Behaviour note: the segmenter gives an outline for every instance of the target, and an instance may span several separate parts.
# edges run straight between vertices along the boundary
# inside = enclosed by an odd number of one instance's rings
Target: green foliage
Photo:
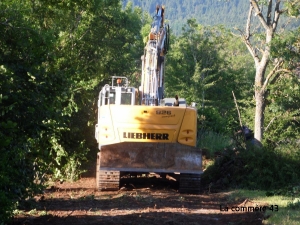
[[[172,43],[166,71],[166,96],[175,96],[176,93],[181,97],[186,98],[188,102],[198,102],[201,106],[206,105],[207,99],[206,94],[208,89],[209,89],[215,84],[217,79],[218,79],[216,74],[221,61],[218,57],[217,52],[218,46],[217,48],[214,44],[217,38],[218,39],[216,31],[212,29],[202,27],[197,24],[195,20],[189,20],[187,25],[184,29],[184,34]]]
[[[274,47],[272,55],[275,59],[279,57],[284,60],[283,68],[281,73],[276,74],[270,82],[268,96],[268,103],[266,109],[266,117],[267,127],[265,132],[265,136],[268,142],[273,144],[276,148],[286,152],[295,147],[297,147],[297,143],[300,133],[299,127],[300,121],[299,104],[300,106],[300,93],[299,84],[300,86],[299,72],[297,69],[300,57],[300,53],[298,44],[299,40],[299,30],[297,31],[287,33],[283,38],[276,37],[274,40]]]
[[[286,9],[287,9],[285,13],[289,16],[292,17],[299,17],[300,11],[299,12],[300,6],[300,5],[299,1],[295,0],[290,0],[292,1],[286,1],[284,2]]]
[[[0,2],[0,91],[0,148],[1,181],[0,188],[1,205],[0,210],[0,221],[6,221],[10,216],[17,202],[33,195],[41,190],[47,178],[76,180],[83,171],[81,167],[89,150],[97,148],[94,138],[94,127],[96,115],[96,97],[102,84],[112,75],[132,75],[136,70],[136,59],[140,58],[142,46],[142,39],[140,35],[141,21],[141,13],[139,9],[133,9],[129,6],[123,10],[119,1],[47,1],[43,0],[23,1],[14,0],[9,2],[5,0]]]
[[[285,187],[294,185],[298,183],[300,178],[300,169],[299,164],[300,156],[298,152],[294,151],[287,155],[272,148],[266,147],[262,148],[232,149],[223,152],[221,157],[216,159],[215,163],[208,168],[203,175],[203,181],[206,185],[211,184],[211,189],[226,188],[230,187],[235,188],[243,188],[257,190],[273,190],[284,189]]]
[[[161,2],[166,6],[166,20],[170,22],[173,31],[176,36],[182,34],[182,27],[186,24],[189,19],[194,18],[196,19],[197,23],[207,26],[213,26],[221,24],[230,29],[235,28],[243,29],[247,20],[248,12],[250,5],[250,1],[232,0],[227,1],[223,0],[214,1],[182,0],[181,1],[175,0],[170,0]],[[293,19],[290,23],[289,21],[291,16],[296,18],[299,14],[299,5],[298,0],[284,1],[286,10],[284,15],[279,24],[279,27],[285,27],[289,29],[293,29],[299,27],[299,20]],[[156,4],[162,3],[155,0],[124,0],[123,3],[125,5],[129,2],[133,2],[133,6],[139,6],[145,11],[153,15]],[[262,11],[266,11],[267,7],[262,7]],[[258,2],[263,3],[268,2],[265,0]]]
[[[217,108],[209,107],[211,108],[205,107],[207,108],[201,109],[198,112],[199,116],[198,121],[198,127],[200,130],[200,132],[206,132],[213,131],[221,133],[228,133],[228,130],[227,130],[230,123],[231,122],[227,120],[230,118],[225,117],[225,118],[221,115]]]
[[[215,155],[216,154],[220,152],[220,151],[223,152],[224,150],[232,145],[232,141],[229,137],[222,134],[219,134],[212,131],[208,131],[200,132],[198,130],[198,142],[197,146],[203,151],[203,154],[205,154],[207,158],[213,158]]]
[[[184,33],[178,38],[172,37],[171,50],[168,55],[165,82],[165,88],[166,96],[175,96],[175,93],[186,99],[188,103],[193,102],[198,103],[198,111],[199,117],[198,122],[198,128],[202,131],[213,131],[217,133],[224,133],[230,134],[233,127],[237,127],[239,123],[237,113],[232,94],[233,90],[242,110],[249,111],[253,84],[254,69],[250,66],[246,48],[241,41],[232,36],[227,30],[222,27],[204,27],[196,23],[195,20],[190,20],[184,29]],[[244,121],[247,125],[252,118],[250,116]]]

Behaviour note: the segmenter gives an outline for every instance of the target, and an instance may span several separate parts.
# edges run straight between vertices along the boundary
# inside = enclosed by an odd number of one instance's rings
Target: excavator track
[[[200,174],[180,174],[179,188],[179,192],[182,193],[188,193],[199,194],[200,192],[200,183],[201,179]]]
[[[96,184],[97,190],[102,191],[114,191],[119,190],[120,180],[120,171],[113,171],[105,170],[101,170],[100,165],[101,153],[100,151],[97,155],[97,159],[96,176]]]

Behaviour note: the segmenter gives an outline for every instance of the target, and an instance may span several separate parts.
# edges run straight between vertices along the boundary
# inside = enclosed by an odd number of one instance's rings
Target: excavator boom
[[[166,24],[164,24],[164,11],[165,11],[163,6],[156,6],[156,14],[154,17],[154,22],[152,23],[151,30],[148,36],[148,40],[144,51],[144,55],[141,57],[142,61],[142,79],[141,83],[142,97],[142,103],[146,105],[158,105],[163,97],[164,74],[165,66],[165,56],[167,53],[169,45],[169,26]]]

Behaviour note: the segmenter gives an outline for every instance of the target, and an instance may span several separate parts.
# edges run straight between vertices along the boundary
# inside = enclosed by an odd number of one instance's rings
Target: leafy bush
[[[219,189],[231,187],[236,188],[258,189],[265,190],[272,190],[279,189],[298,183],[300,178],[300,167],[299,163],[300,159],[299,154],[291,153],[293,155],[286,155],[269,147],[260,148],[256,148],[252,148],[244,149],[245,148],[233,149],[223,151],[220,157],[216,158],[214,164],[207,168],[203,175],[202,179],[203,185],[209,186],[213,189]]]
[[[12,147],[12,142],[5,146],[2,146],[0,161],[0,180],[1,178],[0,187],[0,222],[8,222],[11,216],[13,211],[16,207],[19,201],[27,198],[33,196],[33,194],[40,192],[43,187],[44,186],[40,183],[35,182],[42,179],[41,178],[40,174],[43,174],[42,168],[38,168],[34,159],[31,155],[32,153],[31,149],[29,144],[24,141],[22,145],[16,145]],[[21,138],[20,140],[12,135],[12,140],[14,140],[18,143],[23,139]],[[0,136],[4,137],[4,132],[0,132]],[[0,143],[2,140],[0,137]]]
[[[60,4],[53,2],[45,1],[41,4],[34,4],[30,1],[2,0],[0,4],[0,47],[0,174],[0,224],[5,223],[10,217],[18,202],[28,198],[37,193],[43,188],[46,178],[50,177],[76,180],[82,172],[81,165],[86,159],[87,152],[95,147],[94,129],[93,124],[97,117],[95,111],[97,105],[95,100],[100,88],[98,85],[112,74],[121,74],[125,76],[134,72],[136,67],[136,59],[140,59],[140,55],[136,55],[136,48],[143,50],[139,36],[141,25],[140,11],[127,7],[124,11],[118,1],[96,1],[91,3],[84,1],[67,1]],[[98,42],[102,39],[111,40],[110,42]],[[103,17],[103,7],[107,11]],[[108,18],[115,18],[111,22]],[[100,20],[96,19],[102,15]]]
[[[213,157],[216,152],[222,151],[226,148],[230,146],[232,143],[231,139],[227,136],[211,131],[206,131],[202,132],[198,132],[198,144],[197,146],[203,150],[205,155],[209,158]]]

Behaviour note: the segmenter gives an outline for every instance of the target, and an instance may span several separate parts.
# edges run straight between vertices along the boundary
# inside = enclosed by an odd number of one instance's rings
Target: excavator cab
[[[107,84],[103,87],[100,93],[98,106],[109,105],[135,105],[135,88],[133,87],[128,87],[128,79],[125,77],[113,76],[112,79],[112,84],[111,86]]]

